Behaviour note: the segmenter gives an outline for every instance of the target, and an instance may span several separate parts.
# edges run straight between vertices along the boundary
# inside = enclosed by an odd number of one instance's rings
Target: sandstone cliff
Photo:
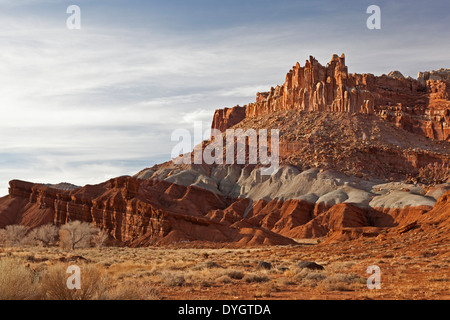
[[[284,85],[273,87],[269,91],[257,93],[255,102],[239,108],[239,113],[233,109],[216,110],[212,127],[223,131],[246,118],[251,118],[274,112],[293,110],[302,111],[312,111],[345,112],[367,114],[376,114],[381,118],[389,121],[404,129],[433,139],[446,140],[450,139],[450,102],[449,98],[450,86],[448,70],[419,74],[419,80],[405,78],[397,71],[388,75],[376,76],[372,74],[349,74],[344,55],[338,56],[334,54],[327,66],[323,66],[311,55],[303,67],[298,63],[287,73]]]
[[[243,210],[233,205],[231,210],[236,217],[222,221],[208,218],[206,214],[219,210],[226,210],[233,203],[229,199],[193,186],[187,187],[167,182],[150,179],[144,181],[129,177],[119,177],[98,185],[86,186],[72,191],[58,190],[42,185],[16,180],[10,181],[10,195],[0,199],[0,227],[12,224],[20,224],[32,228],[49,223],[60,225],[70,221],[78,220],[90,222],[109,233],[112,239],[129,246],[155,245],[194,241],[201,241],[222,243],[259,244],[294,244],[293,240],[262,228],[236,228],[229,225],[242,217]]]
[[[232,127],[244,119],[246,110],[244,107],[237,106],[232,108],[227,108],[216,110],[213,119],[212,128],[220,130],[222,132],[227,129]]]

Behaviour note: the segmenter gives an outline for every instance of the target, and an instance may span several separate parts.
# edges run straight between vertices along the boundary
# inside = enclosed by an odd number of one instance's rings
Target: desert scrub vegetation
[[[449,261],[446,256],[437,256],[427,260],[420,255],[413,255],[408,259],[399,259],[398,261],[417,264],[402,268],[398,265],[390,264],[396,259],[383,259],[388,262],[381,265],[392,281],[384,284],[383,290],[375,292],[369,291],[366,285],[367,277],[366,269],[368,265],[377,264],[377,259],[387,252],[383,247],[376,256],[372,255],[365,261],[357,259],[358,254],[345,256],[325,254],[294,249],[272,247],[273,252],[264,252],[260,250],[226,249],[208,249],[161,247],[136,248],[116,247],[106,247],[100,250],[94,247],[84,248],[76,248],[74,252],[54,245],[47,246],[40,244],[36,246],[18,246],[0,249],[0,261],[15,261],[15,267],[8,267],[9,270],[25,275],[16,280],[11,276],[2,275],[1,283],[5,283],[5,279],[19,287],[24,291],[13,291],[16,297],[9,293],[9,297],[24,299],[114,299],[122,300],[163,299],[226,299],[265,298],[269,297],[277,299],[315,299],[324,296],[334,298],[358,298],[401,297],[413,297],[418,294],[417,288],[427,288],[428,292],[424,293],[425,298],[434,298],[447,287],[448,281],[442,275]],[[64,281],[71,275],[64,273],[66,267],[74,264],[81,268],[81,281],[83,286],[84,271],[89,265],[93,281],[87,280],[87,293],[65,293]],[[299,261],[316,261],[325,268],[322,270],[313,270],[300,267]],[[258,268],[258,261],[270,261],[273,266],[270,270]],[[406,276],[412,274],[421,277],[410,280]],[[58,293],[58,285],[49,285],[56,282],[64,293]],[[405,291],[396,291],[397,287],[406,288]],[[1,299],[5,296],[8,290],[3,290]],[[399,252],[398,257],[406,256],[404,252]],[[50,291],[44,285],[54,287]]]
[[[365,280],[354,273],[336,273],[332,270],[325,271],[323,270],[310,270],[305,268],[295,275],[295,278],[300,285],[313,288],[317,287],[322,290],[327,291],[351,291],[355,290],[365,282]]]
[[[106,299],[111,300],[159,300],[160,298],[159,292],[155,288],[152,283],[148,282],[138,281],[134,280],[128,280],[119,285],[119,284],[109,289],[106,296]]]
[[[223,272],[223,276],[226,276],[230,278],[230,279],[239,280],[243,279],[245,275],[245,274],[243,271],[234,269],[228,269],[224,271]]]
[[[297,285],[308,288],[316,288],[322,291],[353,291],[363,287],[362,286],[367,279],[359,277],[356,273],[351,272],[352,267],[356,265],[356,262],[352,261],[346,261],[344,262],[333,262],[327,266],[324,270],[314,270],[306,268],[300,268],[294,265],[286,268],[279,279],[279,283],[290,286]]]
[[[243,279],[245,282],[250,283],[260,283],[269,281],[269,276],[268,278],[267,274],[261,273],[250,273],[246,275],[245,275]]]
[[[365,283],[365,279],[360,278],[359,276],[353,273],[338,273],[327,276],[320,284],[318,287],[326,291],[353,291],[355,290],[364,283]]]
[[[77,247],[85,247],[89,246],[95,235],[101,231],[99,229],[95,228],[92,224],[84,222],[78,221],[74,221],[66,224],[61,227],[60,232],[60,243],[63,248],[69,248],[73,250]]]
[[[4,246],[18,246],[22,244],[26,241],[26,237],[28,229],[26,227],[19,225],[9,225],[4,228],[5,229],[0,229],[0,243]]]
[[[186,284],[186,280],[184,275],[183,273],[175,272],[163,272],[162,277],[163,281],[162,282],[164,286],[173,287],[180,287]]]
[[[56,226],[51,224],[47,224],[37,228],[32,229],[28,234],[26,240],[29,244],[36,245],[38,244],[47,247],[51,246],[56,244],[57,239],[59,230]]]
[[[24,226],[20,225],[7,225],[4,229],[0,229],[0,246],[7,247],[30,246],[38,246],[49,247],[59,245],[63,248],[73,250],[77,248],[97,247],[99,249],[104,246],[109,236],[106,231],[98,229],[91,223],[77,221],[73,221],[65,224],[60,227],[50,224],[37,227],[30,230]]]
[[[48,268],[42,277],[41,286],[42,295],[44,299],[55,300],[103,300],[107,298],[108,285],[108,281],[104,273],[95,266],[91,265],[87,265],[83,266],[82,279],[82,284],[80,289],[69,290],[67,286],[67,281],[68,275],[66,271],[68,267],[61,264],[57,264]]]
[[[37,264],[32,267],[22,259],[18,257],[2,257],[0,260],[0,300],[145,300],[149,299],[152,300],[160,298],[158,293],[151,283],[144,281],[131,280],[119,281],[113,277],[104,269],[95,264],[80,264],[81,274],[81,287],[78,289],[69,289],[67,285],[70,275],[67,271],[69,264],[57,263],[52,265],[48,265],[44,263]]]
[[[40,296],[39,292],[38,277],[27,268],[18,259],[12,258],[4,258],[0,260],[0,300],[34,300],[39,298]]]

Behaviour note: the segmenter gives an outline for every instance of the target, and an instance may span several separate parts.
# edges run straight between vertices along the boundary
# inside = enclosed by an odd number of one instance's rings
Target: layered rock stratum
[[[420,73],[418,79],[406,78],[398,71],[381,76],[348,73],[344,55],[334,55],[327,65],[323,66],[311,56],[302,68],[298,62],[288,73],[284,84],[256,95],[256,101],[247,105],[216,110],[211,128],[224,132],[228,129],[278,129],[280,134],[279,148],[280,166],[272,175],[261,175],[262,164],[177,164],[171,161],[145,169],[133,176],[118,177],[97,185],[79,187],[68,184],[45,185],[15,180],[10,182],[9,195],[0,199],[0,227],[12,224],[21,224],[31,228],[48,223],[60,225],[73,220],[87,221],[107,231],[117,244],[139,246],[196,243],[211,243],[233,246],[264,245],[290,245],[303,238],[324,238],[328,241],[349,240],[362,237],[385,237],[398,235],[421,226],[427,230],[448,230],[450,211],[450,144],[449,140],[450,86],[448,69]],[[196,147],[204,148],[214,141],[209,140]]]

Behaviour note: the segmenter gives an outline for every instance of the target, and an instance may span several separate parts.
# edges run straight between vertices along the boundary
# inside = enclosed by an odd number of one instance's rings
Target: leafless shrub
[[[91,241],[95,235],[100,231],[89,223],[78,221],[72,221],[62,226],[60,230],[60,243],[63,248],[69,248],[73,250],[77,248],[90,246]]]
[[[352,273],[348,274],[344,273],[338,273],[329,276],[320,283],[320,287],[326,291],[351,291],[355,290],[354,286],[357,284],[361,284],[361,278],[357,275]]]
[[[19,245],[23,243],[26,237],[27,231],[28,231],[26,227],[21,225],[9,225],[5,227],[7,228],[1,230],[0,237],[0,241],[2,241],[3,245],[11,246],[15,246]]]
[[[57,238],[59,229],[55,225],[49,224],[31,230],[27,237],[29,243],[34,244],[34,243],[38,243],[42,245],[47,247],[55,243],[55,242]]]
[[[250,273],[252,274],[248,274],[242,279],[244,280],[248,283],[254,283],[252,282],[260,283],[269,281],[268,275],[256,273]]]
[[[312,287],[316,287],[319,283],[327,278],[327,276],[325,272],[321,270],[312,270],[305,268],[295,275],[295,279],[304,286]]]
[[[223,275],[221,276],[216,279],[216,283],[223,283],[221,284],[231,283],[233,282],[231,278],[227,275]]]
[[[272,296],[272,293],[280,291],[277,285],[269,282],[270,283],[266,283],[258,285],[258,286],[254,292],[254,297],[257,298],[267,298]]]
[[[231,279],[240,280],[244,278],[244,272],[239,270],[229,269],[230,270],[225,270],[223,273],[223,275],[225,275],[231,278]]]
[[[191,268],[193,270],[211,269],[218,268],[223,268],[221,265],[214,261],[205,261],[207,262],[203,262],[196,265]]]
[[[186,281],[185,277],[181,274],[165,273],[163,283],[166,286],[170,287],[183,286],[186,282]]]

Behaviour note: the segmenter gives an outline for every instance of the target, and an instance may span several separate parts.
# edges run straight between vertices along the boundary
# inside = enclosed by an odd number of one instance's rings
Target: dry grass
[[[6,258],[0,260],[0,300],[31,300],[38,299],[40,295],[40,292],[36,277],[30,269],[25,267],[18,259]]]
[[[354,274],[337,273],[329,276],[324,279],[320,284],[320,288],[326,291],[353,291],[355,290],[364,283],[358,275]]]
[[[131,248],[84,248],[69,252],[57,247],[17,247],[5,249],[0,248],[0,268],[9,272],[0,272],[0,299],[107,299],[124,300],[161,299],[318,299],[325,297],[334,299],[357,298],[391,299],[432,298],[442,297],[443,288],[448,287],[448,277],[444,276],[449,270],[445,256],[435,256],[431,259],[425,259],[420,255],[410,255],[404,250],[390,258],[382,258],[388,250],[381,246],[379,250],[365,256],[359,245],[352,248],[343,247],[344,254],[336,250],[316,249],[313,245],[302,247],[278,247],[239,249],[213,249]],[[65,281],[69,275],[65,273],[65,267],[78,264],[82,273],[82,290],[78,292],[67,292]],[[366,268],[376,263],[382,268],[382,290],[368,290],[366,284],[367,277]],[[324,266],[325,270],[298,269],[298,262],[305,261],[314,261]],[[272,270],[257,270],[259,261],[271,261]]]
[[[216,279],[216,283],[223,284],[232,283],[233,281],[231,277],[227,275],[223,275],[221,276]]]
[[[243,280],[248,283],[260,283],[269,281],[269,277],[265,274],[261,273],[251,273],[244,276]]]
[[[228,269],[228,270],[223,271],[223,274],[228,277],[235,280],[240,280],[244,278],[245,274],[243,271],[239,270],[232,269]]]
[[[68,278],[71,274],[67,273],[68,264],[57,262],[53,264],[40,263],[36,263],[32,266],[26,262],[39,260],[33,255],[21,255],[14,257],[0,257],[0,300],[129,300],[158,299],[158,294],[155,288],[149,283],[141,281],[115,281],[116,277],[112,276],[110,272],[96,264],[91,264],[83,263],[79,264],[81,272],[81,289],[68,290],[67,283]]]
[[[108,291],[107,298],[109,300],[159,300],[160,298],[159,293],[151,283],[147,282],[137,281],[133,281],[129,280],[125,282],[112,288]]]
[[[183,274],[179,273],[176,273],[166,272],[162,274],[161,279],[162,277],[162,282],[164,286],[173,287],[179,287],[183,286],[186,282],[186,280]]]
[[[82,267],[82,276],[81,289],[77,290],[71,290],[67,288],[67,281],[68,275],[66,271],[68,266],[59,264],[49,267],[42,278],[41,287],[45,299],[54,300],[102,300],[107,298],[108,285],[108,281],[105,274],[98,268],[94,265],[87,265]]]

